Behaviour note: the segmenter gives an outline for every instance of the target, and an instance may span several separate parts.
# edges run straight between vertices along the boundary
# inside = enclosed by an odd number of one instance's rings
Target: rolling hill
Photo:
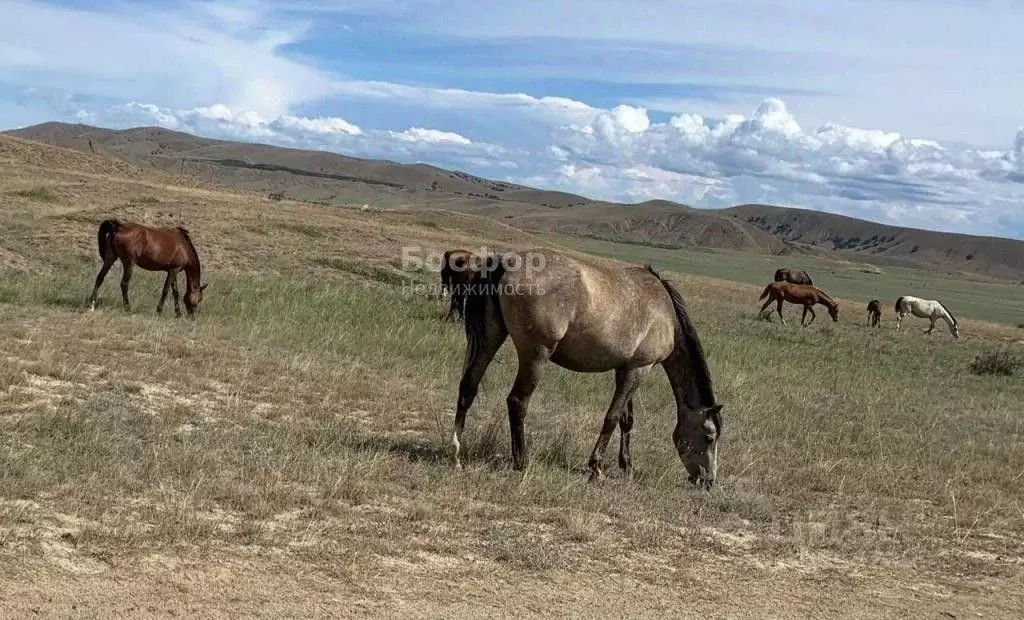
[[[722,212],[759,228],[788,243],[835,251],[877,264],[897,264],[912,261],[919,264],[940,266],[947,269],[1019,280],[1024,272],[1024,242],[1005,238],[938,232],[882,224],[845,216],[817,211],[764,205],[749,204],[723,209]]]
[[[20,138],[105,155],[187,177],[205,185],[261,192],[269,196],[326,204],[385,204],[390,207],[439,208],[490,216],[532,232],[550,232],[664,247],[705,247],[792,256],[811,254],[884,266],[899,265],[1005,280],[1024,281],[1024,241],[936,232],[887,225],[818,211],[761,205],[742,205],[720,210],[698,209],[663,200],[624,204],[595,200],[574,194],[527,187],[427,165],[355,158],[333,153],[204,138],[153,126],[116,130],[77,124],[51,122],[5,132]]]

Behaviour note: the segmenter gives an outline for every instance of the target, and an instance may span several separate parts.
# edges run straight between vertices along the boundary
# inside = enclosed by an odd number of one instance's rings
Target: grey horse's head
[[[714,484],[717,474],[717,449],[722,429],[721,404],[717,404],[686,415],[680,415],[673,436],[679,456],[688,474],[688,481],[708,491]]]

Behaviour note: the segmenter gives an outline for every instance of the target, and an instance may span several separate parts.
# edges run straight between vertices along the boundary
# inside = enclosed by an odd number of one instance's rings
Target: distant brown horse
[[[441,272],[442,290],[450,295],[449,310],[443,319],[450,320],[457,314],[460,320],[464,318],[464,311],[466,295],[466,289],[475,271],[479,266],[481,258],[466,250],[457,249],[444,252]]]
[[[838,322],[838,303],[825,293],[816,287],[809,285],[794,284],[787,282],[773,282],[765,288],[758,301],[768,297],[759,314],[763,314],[772,302],[777,302],[777,312],[783,324],[786,324],[782,312],[783,301],[803,306],[803,311],[800,324],[804,326],[804,320],[809,312],[812,318],[806,325],[811,324],[816,316],[812,308],[816,304],[825,305],[834,322]]]
[[[784,281],[796,284],[813,285],[813,283],[806,271],[791,269],[781,268],[775,271],[774,278],[775,283]]]
[[[874,327],[880,327],[881,306],[879,299],[873,299],[868,303],[867,308],[869,319],[869,326]]]
[[[184,302],[189,315],[193,316],[202,300],[206,284],[201,284],[201,265],[198,255],[187,230],[183,228],[154,228],[137,224],[125,224],[113,218],[101,222],[98,231],[98,248],[103,264],[96,278],[94,289],[89,299],[91,310],[95,310],[98,291],[105,277],[115,261],[120,260],[123,272],[120,284],[124,308],[130,310],[128,289],[134,266],[150,271],[166,271],[167,275],[156,311],[161,314],[169,289],[173,290],[176,317],[181,315],[177,278],[178,272],[184,270],[186,277],[186,290]]]
[[[703,488],[711,488],[717,473],[717,448],[722,432],[721,404],[717,403],[702,346],[679,291],[649,267],[621,266],[598,258],[580,258],[545,249],[488,257],[472,279],[464,317],[467,343],[463,374],[459,386],[452,442],[456,467],[461,467],[460,452],[465,420],[487,368],[506,339],[510,335],[518,356],[518,372],[507,398],[513,469],[524,470],[528,460],[523,427],[529,402],[539,382],[542,367],[547,361],[574,372],[599,373],[615,370],[615,390],[588,463],[593,478],[603,478],[603,454],[617,426],[620,432],[619,464],[628,478],[631,472],[630,439],[634,421],[633,395],[644,377],[656,364],[664,369],[675,398],[678,418],[671,438],[691,482]]]

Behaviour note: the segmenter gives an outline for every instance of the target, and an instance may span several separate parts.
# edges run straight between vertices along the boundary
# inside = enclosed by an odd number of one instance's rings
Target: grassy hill
[[[909,260],[924,266],[1024,280],[1024,242],[1010,239],[939,232],[879,224],[845,216],[809,210],[750,204],[728,208],[722,211],[741,221],[747,222],[787,242],[835,251],[879,264],[901,264]]]
[[[779,323],[756,320],[759,265],[770,266],[771,256],[710,247],[675,250],[515,228],[499,218],[406,205],[366,209],[267,197],[265,192],[208,187],[173,171],[0,135],[0,600],[3,616],[113,616],[133,609],[151,615],[502,617],[512,603],[517,617],[579,616],[886,617],[1015,617],[1024,604],[1024,534],[1020,403],[1024,401],[1021,375],[975,374],[974,361],[1000,351],[1021,356],[1022,286],[985,283],[1000,309],[973,303],[975,286],[960,279],[898,268],[868,274],[830,258],[811,257],[842,305],[838,324],[821,314],[810,328]],[[482,245],[497,249],[541,245],[654,264],[680,287],[702,340],[725,418],[718,484],[710,495],[689,487],[670,440],[675,411],[664,373],[654,371],[637,393],[637,423],[631,443],[637,479],[629,483],[615,474],[615,439],[608,452],[609,481],[592,485],[582,472],[611,396],[611,377],[545,368],[525,425],[532,463],[522,474],[510,470],[505,397],[515,374],[515,352],[506,343],[486,376],[466,426],[467,469],[454,472],[446,449],[466,341],[460,325],[440,321],[446,302],[434,296],[438,273],[401,264],[402,249]],[[154,314],[164,275],[136,269],[129,313],[119,307],[119,266],[108,275],[96,313],[84,306],[99,265],[95,244],[97,223],[106,218],[189,227],[203,261],[204,301],[197,321]],[[880,290],[905,286],[904,277],[926,290],[939,288],[964,325],[958,342],[940,330],[926,338],[913,318],[896,334],[887,303],[881,330],[865,327],[863,304]]]
[[[359,159],[326,152],[290,149],[266,145],[207,139],[155,127],[114,130],[74,124],[46,123],[7,132],[11,135],[87,152],[97,152],[193,179],[206,185],[251,190],[270,196],[334,205],[386,204],[390,207],[435,208],[472,213],[509,221],[521,229],[673,248],[699,247],[738,250],[777,256],[779,265],[798,265],[809,255],[883,266],[912,266],[946,273],[1024,282],[1024,242],[901,228],[814,211],[748,204],[721,210],[696,209],[662,200],[627,205],[598,201],[568,193],[535,189],[426,165]]]

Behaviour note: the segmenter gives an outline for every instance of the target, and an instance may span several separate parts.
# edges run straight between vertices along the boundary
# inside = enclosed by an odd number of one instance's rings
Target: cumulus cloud
[[[1006,227],[1007,215],[1017,212],[1024,190],[1019,174],[1024,146],[1024,129],[1006,152],[943,146],[935,141],[829,123],[810,131],[803,129],[781,100],[769,97],[748,118],[734,114],[721,119],[707,118],[694,114],[679,114],[662,123],[650,123],[644,109],[625,106],[602,112],[587,124],[566,124],[553,134],[552,158],[565,162],[548,181],[568,190],[573,184],[603,198],[622,199],[639,195],[659,195],[707,206],[724,206],[738,202],[765,201],[827,210],[899,224],[977,233],[992,232],[1020,237],[1024,231]],[[587,162],[588,168],[577,167],[577,162]],[[649,171],[639,177],[635,170]]]

